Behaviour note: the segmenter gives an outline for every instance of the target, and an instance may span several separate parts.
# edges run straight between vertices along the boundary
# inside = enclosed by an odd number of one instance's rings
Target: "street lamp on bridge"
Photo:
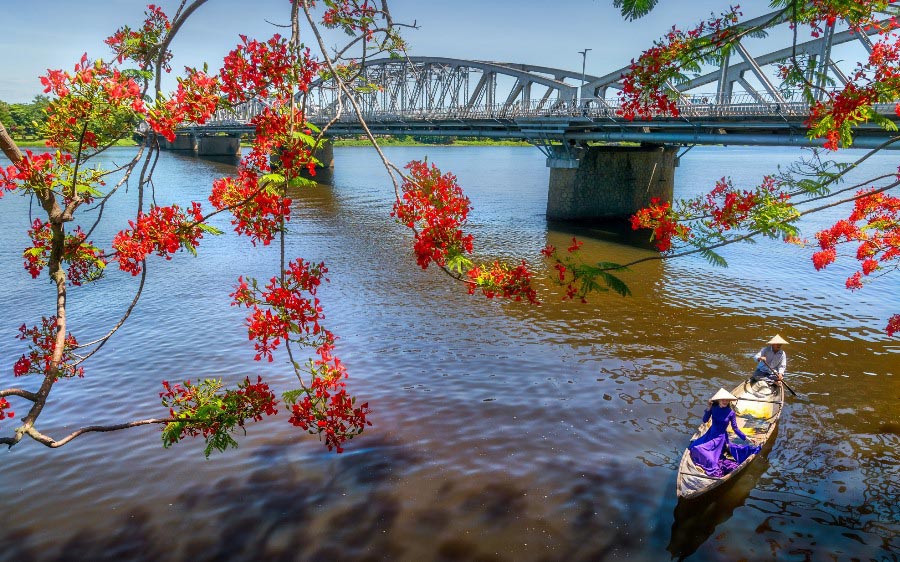
[[[583,56],[582,72],[581,81],[581,85],[579,89],[576,93],[576,105],[578,104],[580,91],[584,86],[585,82],[585,78],[586,58],[588,52],[593,49],[585,48],[584,50],[577,52]]]

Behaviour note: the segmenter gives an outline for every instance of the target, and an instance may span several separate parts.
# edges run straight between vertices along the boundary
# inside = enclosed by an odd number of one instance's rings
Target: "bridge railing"
[[[386,111],[377,107],[365,107],[363,116],[369,123],[444,122],[496,121],[508,123],[518,120],[557,118],[569,121],[583,119],[623,123],[620,99],[585,98],[576,103],[572,100],[544,99],[504,104],[456,107],[414,108]],[[676,103],[679,113],[677,119],[690,122],[741,119],[789,119],[793,121],[803,120],[809,116],[809,105],[798,93],[786,92],[777,99],[769,95],[744,93],[734,94],[723,100],[714,95],[686,94]],[[255,113],[262,110],[263,104],[255,103],[240,107],[233,111],[222,111],[204,127],[210,129],[246,127]],[[333,107],[307,107],[307,120],[322,124],[336,117]],[[344,112],[336,121],[341,124],[357,123],[358,119],[354,111],[348,111],[346,103]],[[877,104],[876,110],[885,115],[894,116],[894,104]],[[652,117],[659,119],[674,119],[670,116],[659,114]]]
[[[501,104],[461,107],[420,108],[386,111],[371,107],[363,114],[367,121],[378,122],[477,120],[507,120],[554,117],[585,117],[595,119],[622,119],[620,114],[621,104],[619,99],[586,98],[578,102],[562,100],[532,100],[526,103]],[[760,94],[735,94],[725,101],[718,101],[715,95],[694,95],[683,97],[677,104],[681,117],[690,119],[742,117],[807,117],[809,112],[809,105],[795,96],[785,96],[781,100]],[[317,108],[307,115],[313,120],[324,120],[334,118],[334,113],[328,108]],[[337,120],[342,123],[357,122],[355,113],[346,112]],[[660,114],[654,117],[667,117]]]

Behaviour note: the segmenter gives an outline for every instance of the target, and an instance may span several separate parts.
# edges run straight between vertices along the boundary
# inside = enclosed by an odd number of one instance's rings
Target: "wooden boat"
[[[739,399],[735,403],[734,408],[737,415],[736,422],[741,431],[747,436],[750,443],[764,447],[772,436],[783,407],[784,397],[784,387],[770,384],[764,381],[752,382],[748,380],[738,385],[731,393]],[[684,452],[679,466],[677,478],[677,496],[683,499],[693,499],[720,487],[733,479],[755,459],[759,453],[750,456],[731,472],[720,478],[708,476],[705,471],[692,461],[688,447]],[[710,428],[711,419],[698,428],[691,440],[698,439]]]

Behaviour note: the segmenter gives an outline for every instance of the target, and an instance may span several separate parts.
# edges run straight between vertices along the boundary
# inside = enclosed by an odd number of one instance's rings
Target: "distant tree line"
[[[19,139],[25,139],[40,138],[46,118],[45,110],[51,100],[45,95],[38,95],[29,103],[17,103],[11,104],[0,100],[0,120],[13,137]]]

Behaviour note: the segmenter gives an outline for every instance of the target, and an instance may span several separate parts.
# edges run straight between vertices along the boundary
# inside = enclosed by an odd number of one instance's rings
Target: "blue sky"
[[[582,59],[578,52],[588,47],[587,74],[601,75],[624,66],[675,23],[684,28],[728,6],[728,2],[705,0],[662,0],[653,14],[635,22],[625,22],[609,0],[457,0],[451,1],[391,0],[390,5],[396,20],[409,23],[415,21],[420,28],[404,32],[413,54],[526,63],[580,71]],[[18,4],[15,9],[4,9],[3,20],[4,33],[0,37],[0,101],[27,102],[42,90],[37,77],[50,68],[70,69],[85,51],[92,58],[110,56],[102,40],[123,24],[139,26],[147,3],[139,0],[45,0]],[[218,69],[223,55],[235,45],[239,32],[257,38],[267,38],[277,30],[268,22],[287,23],[289,4],[286,0],[211,0],[197,12],[175,42],[173,67],[200,66],[206,60],[212,69]],[[768,11],[768,2],[756,2],[752,8],[743,10],[748,18]],[[156,0],[167,12],[172,13],[179,2],[172,0]]]

